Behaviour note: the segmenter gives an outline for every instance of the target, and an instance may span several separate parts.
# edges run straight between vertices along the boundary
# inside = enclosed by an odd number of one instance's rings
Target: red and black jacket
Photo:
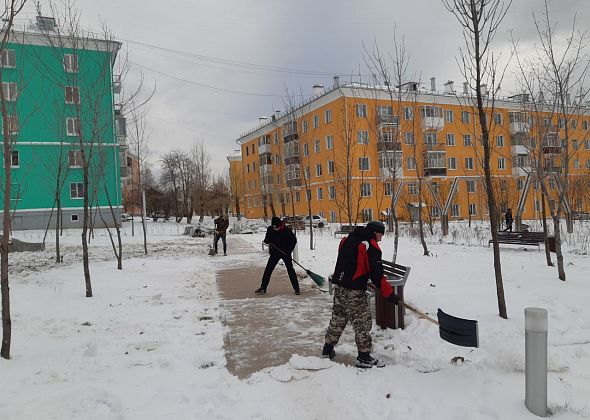
[[[375,233],[371,230],[361,227],[356,227],[351,234],[341,240],[336,265],[331,281],[335,284],[342,287],[355,290],[366,290],[369,279],[376,287],[380,289],[384,297],[388,297],[393,293],[393,289],[385,278],[381,261],[382,257],[382,252],[375,238]]]

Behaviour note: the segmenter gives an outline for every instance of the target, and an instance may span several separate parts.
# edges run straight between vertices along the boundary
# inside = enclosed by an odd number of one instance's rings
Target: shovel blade
[[[479,347],[478,330],[478,322],[474,320],[463,319],[452,316],[445,313],[439,308],[437,314],[439,324],[439,332],[442,339],[448,342],[459,346],[470,347]]]

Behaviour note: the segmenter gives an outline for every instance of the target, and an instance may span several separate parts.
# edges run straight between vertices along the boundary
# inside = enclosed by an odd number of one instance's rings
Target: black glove
[[[386,299],[387,302],[395,305],[399,304],[400,300],[400,298],[394,293],[393,293],[388,297]]]

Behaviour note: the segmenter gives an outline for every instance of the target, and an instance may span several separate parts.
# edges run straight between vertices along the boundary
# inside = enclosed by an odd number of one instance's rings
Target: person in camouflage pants
[[[350,322],[353,328],[358,352],[356,366],[362,368],[383,367],[384,363],[371,356],[372,339],[370,333],[372,323],[370,311],[366,294],[368,280],[372,283],[375,288],[379,289],[388,302],[396,304],[399,299],[385,278],[381,261],[382,253],[378,243],[382,238],[386,228],[381,221],[371,221],[364,227],[359,225],[346,237],[340,243],[338,256],[333,275],[329,279],[335,285],[335,289],[331,320],[325,335],[325,342],[322,352],[322,357],[333,359],[335,355],[334,347],[338,342],[345,327]]]
[[[335,286],[332,315],[329,326],[326,332],[325,339],[326,343],[337,343],[342,333],[348,322],[351,323],[354,331],[356,344],[359,352],[371,352],[372,342],[370,333],[372,322],[366,292],[362,290],[356,290]]]

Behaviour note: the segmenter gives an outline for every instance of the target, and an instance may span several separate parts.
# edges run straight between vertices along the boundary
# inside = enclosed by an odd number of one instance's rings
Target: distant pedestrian
[[[355,335],[355,339],[358,352],[356,366],[362,368],[383,367],[384,363],[371,356],[372,340],[370,333],[372,322],[366,291],[368,281],[378,288],[389,303],[397,304],[399,300],[392,287],[385,278],[381,259],[383,255],[378,244],[385,232],[385,225],[379,221],[370,221],[366,227],[356,226],[351,234],[341,240],[336,265],[330,281],[335,285],[332,313],[330,323],[325,335],[325,342],[322,352],[322,357],[331,359],[336,356],[334,348],[347,324],[351,322]]]
[[[270,281],[271,275],[278,262],[282,259],[286,268],[293,288],[296,295],[300,295],[300,290],[298,280],[293,266],[291,254],[297,242],[296,237],[291,229],[287,227],[278,217],[272,217],[271,224],[267,229],[266,235],[263,241],[269,246],[269,251],[270,255],[262,278],[261,286],[254,292],[257,294],[265,294]]]
[[[510,207],[506,212],[505,215],[505,221],[506,227],[504,230],[505,232],[508,231],[512,232],[513,217],[512,214]]]
[[[214,220],[215,229],[214,244],[214,251],[216,255],[218,252],[218,242],[221,237],[223,246],[224,256],[226,256],[227,252],[226,233],[229,226],[229,218],[223,214]]]

